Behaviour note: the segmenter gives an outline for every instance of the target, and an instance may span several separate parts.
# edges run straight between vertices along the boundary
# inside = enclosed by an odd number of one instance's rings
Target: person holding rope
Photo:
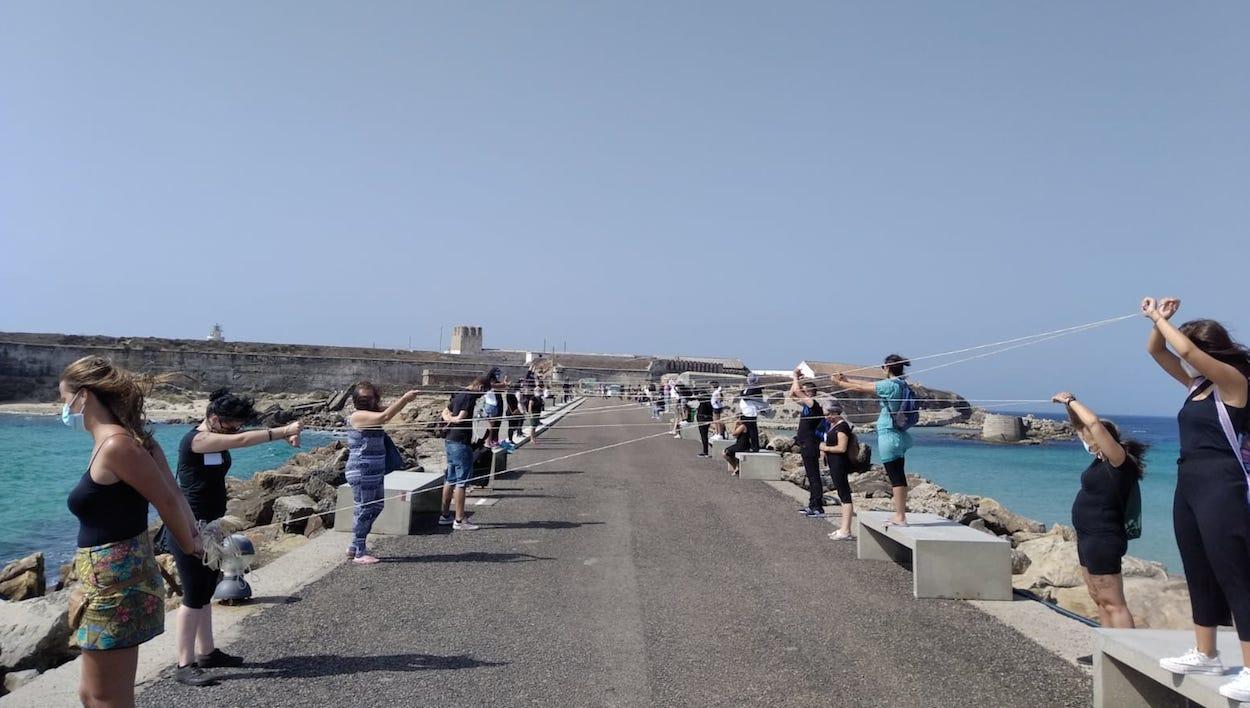
[[[527,406],[527,416],[530,429],[529,440],[532,446],[537,447],[538,430],[541,423],[541,416],[545,407],[544,397],[540,396],[533,396],[529,398]]]
[[[1215,644],[1218,625],[1234,624],[1241,642],[1243,669],[1234,679],[1220,687],[1220,695],[1240,701],[1250,701],[1250,508],[1247,483],[1250,478],[1250,446],[1244,447],[1246,431],[1250,429],[1250,350],[1232,339],[1226,327],[1211,319],[1194,320],[1177,327],[1170,321],[1181,305],[1177,298],[1143,299],[1140,310],[1154,323],[1146,348],[1159,366],[1189,391],[1178,415],[1180,456],[1173,510],[1174,529],[1189,590],[1197,646],[1183,656],[1162,659],[1159,666],[1176,674],[1223,674],[1224,667]]]
[[[204,420],[184,434],[180,442],[177,466],[177,482],[196,520],[208,523],[223,517],[226,513],[227,493],[225,480],[231,465],[231,450],[283,440],[295,447],[299,446],[300,423],[262,430],[242,431],[243,426],[256,415],[252,399],[232,393],[223,388],[211,393]],[[177,663],[174,679],[183,685],[200,686],[216,683],[203,673],[203,669],[240,667],[244,662],[242,658],[225,653],[215,646],[212,621],[212,599],[221,576],[218,570],[205,565],[198,555],[185,553],[175,545],[171,549],[182,589],[182,601],[177,613]]]
[[[892,503],[895,513],[884,525],[907,526],[906,507],[908,487],[905,471],[905,454],[913,445],[913,440],[906,428],[915,421],[898,420],[908,416],[914,397],[905,379],[905,368],[911,365],[909,361],[897,354],[891,354],[885,358],[882,368],[888,378],[873,383],[849,380],[844,373],[838,373],[836,379],[843,388],[849,391],[876,394],[881,404],[881,411],[877,423],[878,445],[885,471],[892,488]]]
[[[348,419],[348,457],[346,465],[346,480],[352,489],[354,506],[353,513],[352,541],[347,550],[348,558],[358,565],[377,564],[380,560],[367,552],[367,537],[374,523],[383,510],[385,492],[384,477],[389,472],[402,467],[403,460],[382,427],[420,395],[414,390],[408,391],[386,408],[382,408],[380,390],[369,381],[361,381],[354,386],[352,397],[355,410]]]
[[[709,457],[709,431],[713,418],[713,411],[710,392],[697,390],[694,395],[692,403],[695,407],[695,415],[703,451],[696,456],[704,459]]]
[[[492,378],[489,374],[475,379],[465,390],[453,394],[441,415],[443,421],[449,424],[444,442],[447,462],[439,525],[450,525],[455,530],[478,530],[478,526],[472,524],[465,519],[464,504],[467,483],[473,475],[474,460],[471,445],[473,438],[473,413],[478,399],[491,384]],[[531,406],[536,398],[531,397]],[[452,510],[454,502],[454,517]]]
[[[760,442],[758,424],[758,417],[760,413],[767,405],[764,396],[763,388],[759,383],[759,376],[753,373],[747,375],[746,384],[739,397],[740,420],[746,425],[749,444],[749,448],[746,452],[760,452]]]
[[[514,436],[520,436],[523,440],[524,436],[523,430],[524,414],[521,404],[520,384],[512,387],[505,397],[505,404],[507,419],[507,428],[508,444],[514,444]]]
[[[711,440],[725,440],[725,427],[721,419],[724,407],[724,395],[722,387],[718,381],[714,381],[710,382],[711,390],[710,402],[712,410],[712,433]]]
[[[793,378],[789,391],[789,395],[793,401],[801,407],[797,433],[795,438],[804,467],[808,484],[809,498],[808,504],[798,511],[810,518],[825,518],[822,480],[820,470],[820,451],[821,437],[817,430],[825,415],[822,406],[815,398],[817,388],[813,381],[801,381],[801,372],[796,368],[792,374]]]
[[[841,521],[839,529],[828,535],[833,540],[853,540],[852,525],[854,514],[849,478],[852,467],[853,453],[858,446],[852,427],[844,416],[841,404],[833,399],[825,408],[825,431],[818,450],[824,453],[826,463],[841,505]]]
[[[164,453],[152,435],[144,416],[144,391],[138,379],[100,356],[87,356],[72,363],[62,371],[57,389],[63,402],[62,422],[75,430],[85,430],[93,438],[93,449],[86,470],[67,497],[67,506],[79,523],[74,569],[79,583],[70,597],[71,642],[82,650],[78,696],[83,706],[133,706],[139,645],[164,632],[165,589],[147,532],[149,503],[155,507],[179,548],[192,556],[203,554],[202,541],[190,507],[176,485]]]
[[[1129,500],[1140,494],[1137,483],[1143,474],[1146,445],[1134,440],[1122,438],[1118,428],[1111,422],[1100,418],[1070,392],[1056,393],[1052,400],[1064,405],[1078,437],[1093,460],[1080,476],[1080,489],[1072,506],[1072,520],[1077,536],[1078,558],[1088,592],[1098,607],[1099,621],[1102,627],[1133,629],[1135,625],[1124,594],[1121,559],[1127,553]]]

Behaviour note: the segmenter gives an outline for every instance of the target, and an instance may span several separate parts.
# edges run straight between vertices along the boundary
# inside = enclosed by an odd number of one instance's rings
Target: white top
[[[712,392],[711,399],[711,404],[714,410],[720,410],[724,408],[723,399],[723,394],[722,389],[718,387]]]

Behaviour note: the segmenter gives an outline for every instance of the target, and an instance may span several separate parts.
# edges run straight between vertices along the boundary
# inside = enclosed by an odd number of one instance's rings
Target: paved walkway
[[[437,705],[442,706],[1053,706],[1090,704],[1090,681],[1082,672],[965,602],[914,600],[908,571],[892,564],[855,561],[853,544],[828,541],[829,525],[799,517],[792,502],[761,483],[728,478],[719,462],[696,459],[693,444],[662,437],[545,465],[496,481],[493,506],[474,507],[481,530],[386,539],[375,547],[389,562],[365,568],[343,564],[284,603],[246,619],[231,649],[252,661],[245,669],[220,671],[220,687],[190,689],[162,679],[139,694],[143,706]],[[578,424],[648,422],[645,410],[617,410],[572,416],[511,460],[513,468],[655,432],[647,427],[573,428]]]

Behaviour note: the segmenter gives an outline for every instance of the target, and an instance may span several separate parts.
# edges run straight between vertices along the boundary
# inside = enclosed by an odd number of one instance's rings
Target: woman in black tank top
[[[1055,395],[1051,400],[1064,405],[1079,439],[1094,460],[1081,475],[1080,488],[1073,503],[1072,520],[1077,536],[1077,553],[1087,590],[1097,606],[1101,627],[1132,629],[1135,625],[1124,595],[1121,558],[1127,553],[1128,538],[1126,510],[1142,472],[1142,461],[1147,447],[1139,442],[1122,438],[1118,428],[1110,421],[1101,419],[1071,393],[1063,392]]]
[[[295,447],[299,446],[300,422],[274,428],[243,431],[243,426],[255,416],[252,399],[221,389],[211,394],[204,421],[185,434],[180,443],[177,470],[178,483],[197,520],[211,523],[225,515],[227,502],[225,479],[231,464],[230,450],[284,440]],[[242,666],[242,658],[227,654],[216,647],[213,638],[211,601],[221,576],[218,571],[207,566],[197,557],[174,548],[173,553],[183,591],[176,634],[178,655],[175,680],[186,685],[199,686],[211,684],[211,679],[202,673],[202,669]]]
[[[1197,647],[1183,656],[1161,659],[1160,666],[1175,673],[1223,674],[1224,668],[1216,648],[1216,627],[1235,623],[1241,643],[1243,666],[1250,665],[1250,502],[1247,483],[1248,472],[1240,454],[1237,436],[1245,434],[1250,417],[1247,405],[1250,400],[1250,351],[1232,339],[1224,327],[1213,320],[1194,320],[1178,328],[1170,322],[1181,302],[1169,297],[1158,302],[1148,298],[1142,302],[1142,312],[1154,322],[1147,348],[1159,366],[1190,391],[1178,416],[1181,452],[1173,510],[1175,532],[1190,593]],[[1224,697],[1250,702],[1250,669],[1246,669],[1219,689]],[[1226,417],[1233,430],[1226,432],[1221,417]]]
[[[64,424],[90,432],[95,445],[84,476],[70,493],[67,505],[80,522],[75,566],[79,579],[74,592],[81,593],[81,614],[73,619],[71,640],[82,649],[79,691],[83,703],[98,702],[113,705],[133,705],[138,646],[164,631],[164,588],[146,531],[148,504],[154,505],[178,544],[192,553],[203,552],[191,512],[174,484],[164,454],[147,429],[143,414],[144,393],[135,378],[103,357],[92,356],[75,361],[63,370],[58,388],[64,404],[62,418]]]

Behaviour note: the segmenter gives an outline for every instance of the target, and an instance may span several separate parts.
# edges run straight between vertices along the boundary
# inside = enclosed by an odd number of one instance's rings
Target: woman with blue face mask
[[[1080,476],[1080,489],[1072,506],[1072,522],[1077,534],[1078,558],[1089,594],[1098,607],[1099,621],[1103,627],[1131,629],[1135,626],[1124,595],[1121,562],[1128,545],[1128,503],[1135,493],[1144,468],[1143,460],[1147,446],[1137,441],[1122,438],[1118,429],[1112,422],[1100,418],[1071,393],[1061,391],[1051,399],[1064,406],[1082,444],[1093,459]]]
[[[191,509],[176,485],[164,454],[147,427],[143,411],[144,391],[138,380],[103,357],[91,356],[74,361],[60,375],[59,392],[64,404],[62,420],[73,428],[87,431],[93,437],[93,449],[84,475],[68,495],[68,508],[80,520],[74,568],[79,579],[71,601],[71,641],[82,649],[79,698],[83,705],[132,706],[139,645],[164,632],[165,590],[147,532],[148,505],[153,504],[181,550],[193,555],[204,553]]]

